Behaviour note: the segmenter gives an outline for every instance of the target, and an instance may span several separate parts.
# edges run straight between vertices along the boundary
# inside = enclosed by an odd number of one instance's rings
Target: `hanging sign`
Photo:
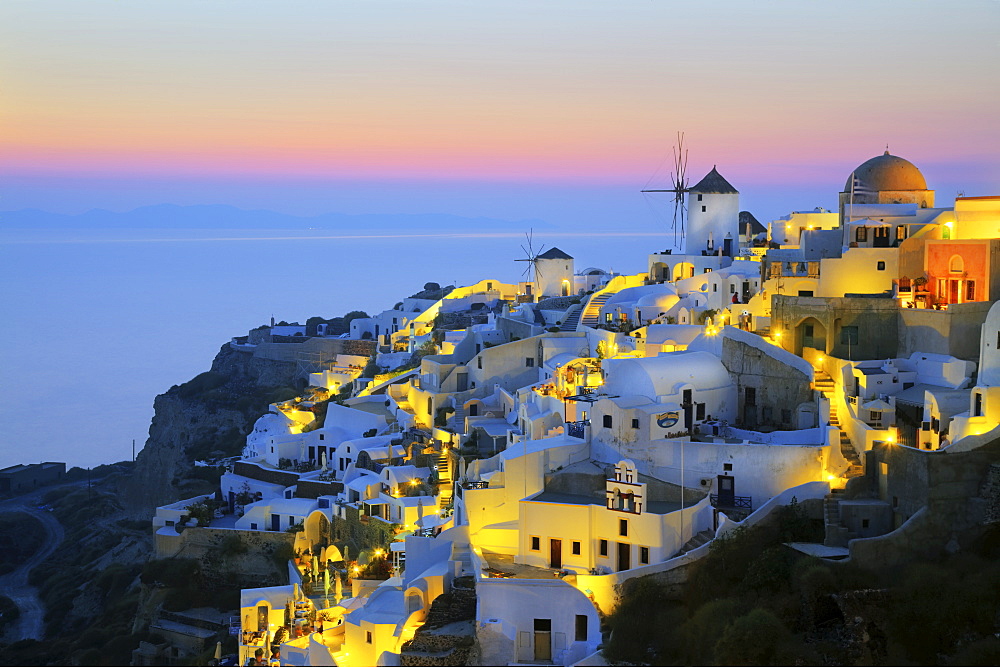
[[[680,414],[678,411],[670,411],[661,414],[656,417],[657,425],[663,428],[669,428],[674,426],[679,422]]]

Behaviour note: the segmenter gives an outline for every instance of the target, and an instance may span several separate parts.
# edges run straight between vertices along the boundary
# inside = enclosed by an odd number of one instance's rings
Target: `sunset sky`
[[[31,207],[70,214],[97,207],[118,210],[159,203],[220,203],[292,213],[446,213],[597,226],[627,218],[640,226],[654,224],[640,188],[664,185],[669,164],[651,181],[681,130],[690,148],[689,176],[696,181],[714,165],[741,191],[741,204],[765,221],[794,209],[833,205],[851,168],[886,149],[915,163],[938,192],[938,205],[949,205],[956,192],[1000,195],[1000,78],[1000,2],[580,2],[197,1],[5,0],[0,10],[0,211]]]

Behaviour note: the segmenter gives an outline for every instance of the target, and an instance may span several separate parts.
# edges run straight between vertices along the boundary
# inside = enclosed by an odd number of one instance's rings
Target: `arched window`
[[[951,257],[949,264],[949,273],[962,273],[964,270],[964,261],[961,256],[956,254]]]

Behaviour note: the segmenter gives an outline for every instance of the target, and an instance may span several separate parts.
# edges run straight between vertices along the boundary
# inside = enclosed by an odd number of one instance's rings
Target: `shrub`
[[[724,630],[715,647],[715,661],[720,664],[731,665],[760,665],[773,664],[778,656],[780,646],[789,637],[789,632],[777,617],[765,609],[757,608],[738,618]]]

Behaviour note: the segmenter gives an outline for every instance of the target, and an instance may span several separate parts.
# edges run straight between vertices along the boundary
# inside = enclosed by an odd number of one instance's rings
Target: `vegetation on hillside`
[[[0,575],[6,574],[16,569],[28,560],[41,546],[45,540],[46,533],[44,528],[38,520],[28,514],[21,512],[0,515]]]
[[[868,571],[849,564],[821,561],[785,547],[782,543],[802,538],[805,522],[788,509],[779,521],[735,532],[713,543],[709,555],[696,564],[679,600],[655,575],[636,580],[626,588],[620,606],[606,619],[612,634],[603,654],[613,663],[682,665],[693,664],[740,665],[797,664],[1000,664],[1000,641],[996,637],[1000,599],[1000,527],[994,525],[972,550],[931,562],[921,562],[889,571]]]

